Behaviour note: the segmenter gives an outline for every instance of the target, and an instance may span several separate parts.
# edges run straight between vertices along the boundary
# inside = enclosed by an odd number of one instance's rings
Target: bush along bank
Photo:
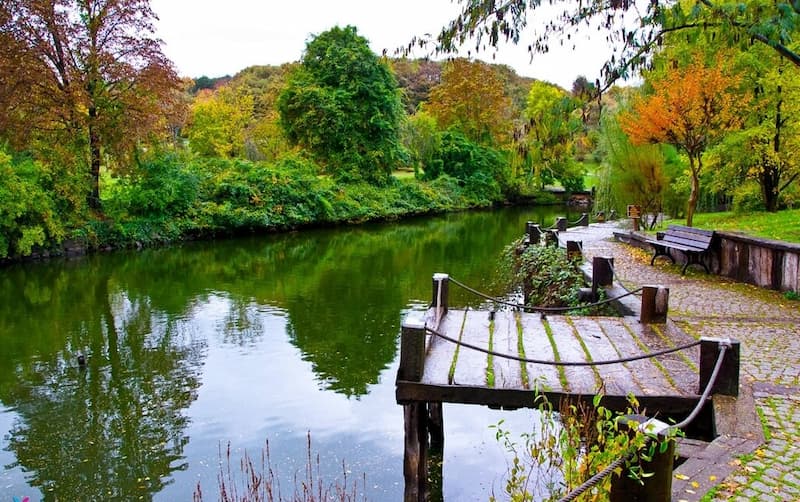
[[[515,193],[508,184],[480,170],[458,178],[445,173],[429,180],[389,178],[382,186],[361,182],[339,182],[332,177],[318,174],[320,167],[304,158],[289,156],[272,163],[227,159],[185,159],[185,155],[167,152],[140,163],[135,175],[103,179],[103,215],[94,215],[73,207],[56,190],[27,175],[41,170],[21,168],[33,161],[18,162],[6,156],[3,166],[9,175],[0,180],[0,198],[11,199],[14,193],[16,211],[0,213],[0,228],[4,232],[0,248],[0,260],[8,261],[108,249],[148,247],[192,239],[251,233],[277,232],[312,226],[331,226],[493,206],[515,200]],[[26,201],[27,194],[36,195],[32,201]]]

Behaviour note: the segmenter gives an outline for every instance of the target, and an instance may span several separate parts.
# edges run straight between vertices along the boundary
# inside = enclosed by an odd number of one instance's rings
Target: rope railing
[[[714,368],[703,392],[695,407],[689,415],[682,421],[669,427],[672,430],[681,429],[687,426],[697,417],[709,396],[719,374],[720,369],[724,360],[725,353],[731,347],[730,340],[724,340],[719,343],[718,347],[719,353]],[[629,462],[637,452],[632,450],[626,454],[621,456],[604,469],[587,480],[564,497],[558,500],[560,502],[570,502],[585,492],[598,484],[616,469]],[[653,436],[648,437],[644,447],[648,446],[649,442],[653,441]]]
[[[701,344],[699,340],[680,346],[649,353],[610,360],[596,361],[556,361],[525,358],[505,353],[498,352],[455,339],[426,326],[425,331],[430,334],[457,345],[458,346],[484,353],[493,356],[525,363],[572,367],[579,366],[597,366],[626,363],[644,359],[652,358],[692,348]]]
[[[449,281],[467,291],[479,297],[492,302],[527,311],[550,313],[561,312],[566,312],[601,306],[635,294],[645,289],[642,287],[619,296],[602,300],[596,302],[575,306],[557,307],[529,306],[522,304],[505,300],[497,297],[492,296],[477,290],[449,276]]]

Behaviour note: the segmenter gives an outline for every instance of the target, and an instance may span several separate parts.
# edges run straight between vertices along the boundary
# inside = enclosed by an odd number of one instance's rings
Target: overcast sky
[[[279,64],[299,60],[309,37],[335,26],[355,25],[362,36],[368,39],[377,55],[387,48],[390,55],[396,47],[407,44],[414,35],[433,34],[458,14],[460,5],[449,0],[306,0],[297,2],[270,0],[151,0],[151,7],[160,19],[157,25],[157,34],[164,42],[164,53],[175,63],[180,74],[188,77],[232,75],[251,65]],[[599,35],[595,40],[579,39],[577,49],[554,50],[545,56],[536,55],[532,63],[524,45],[503,47],[492,60],[492,52],[478,54],[481,60],[511,65],[521,75],[547,80],[569,89],[578,75],[584,75],[591,81],[598,77],[601,66],[611,52]]]

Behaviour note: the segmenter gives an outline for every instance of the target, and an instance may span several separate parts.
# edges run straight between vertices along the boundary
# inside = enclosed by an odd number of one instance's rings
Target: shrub
[[[578,294],[584,283],[582,274],[578,267],[577,261],[568,259],[564,250],[558,247],[542,246],[525,246],[519,239],[504,249],[502,273],[510,287],[522,288],[528,306],[562,307],[579,305]]]
[[[56,211],[52,192],[42,188],[47,174],[42,165],[30,159],[14,159],[4,149],[0,149],[0,258],[30,255],[35,246],[43,246],[50,243],[59,243],[64,237],[65,231]]]

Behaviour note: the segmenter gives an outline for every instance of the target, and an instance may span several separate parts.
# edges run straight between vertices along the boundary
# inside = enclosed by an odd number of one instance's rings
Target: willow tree
[[[737,78],[726,74],[719,65],[706,66],[702,60],[696,59],[687,66],[660,75],[650,82],[655,92],[635,101],[631,111],[620,116],[621,125],[633,144],[662,143],[671,144],[688,155],[691,185],[686,214],[687,225],[691,226],[699,195],[700,176],[703,166],[702,157],[706,149],[722,139],[723,135],[738,126],[741,120],[737,110],[744,105],[745,99],[736,90]]]
[[[90,180],[86,201],[91,208],[100,210],[99,178],[101,166],[125,168],[138,144],[154,134],[166,133],[181,104],[177,98],[180,83],[171,63],[161,51],[161,42],[155,36],[153,23],[157,19],[147,0],[3,0],[0,4],[0,100],[0,136],[22,149],[65,147],[74,156],[70,159]]]

